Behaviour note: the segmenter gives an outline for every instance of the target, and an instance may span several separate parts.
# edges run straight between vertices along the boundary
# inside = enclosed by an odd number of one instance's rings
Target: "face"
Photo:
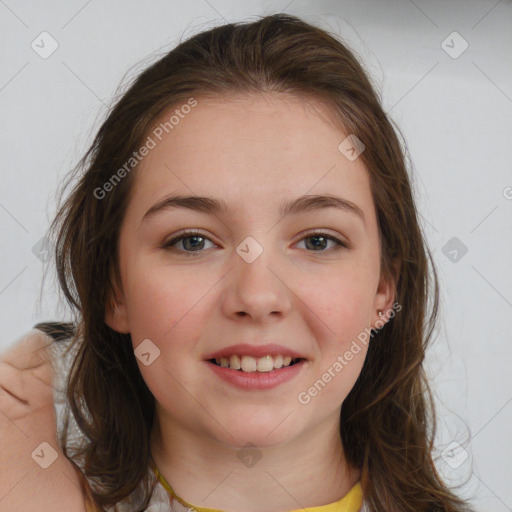
[[[157,403],[157,412],[190,432],[236,447],[250,442],[260,446],[273,446],[297,438],[329,419],[339,421],[340,406],[358,378],[368,347],[359,342],[359,352],[351,348],[358,335],[378,320],[377,310],[386,310],[392,303],[389,287],[380,277],[378,229],[368,174],[360,158],[351,161],[337,148],[348,135],[329,122],[325,106],[287,96],[268,95],[202,99],[161,139],[150,133],[156,144],[138,165],[130,202],[121,228],[119,259],[121,282],[116,291],[117,311],[107,310],[107,323],[116,330],[130,333],[135,350],[145,340],[151,363],[147,365],[137,359],[142,374]],[[304,358],[290,378],[268,389],[245,388],[221,378],[218,367],[205,360],[211,354],[241,342],[255,347],[276,343]],[[174,196],[208,196],[226,205],[226,210],[196,209],[170,204],[158,209],[164,199]],[[308,209],[295,208],[284,215],[280,209],[304,195],[337,197],[345,208],[318,201]],[[175,107],[156,121],[155,127],[170,119]],[[325,385],[308,392],[320,378]],[[186,230],[196,232],[180,240]]]

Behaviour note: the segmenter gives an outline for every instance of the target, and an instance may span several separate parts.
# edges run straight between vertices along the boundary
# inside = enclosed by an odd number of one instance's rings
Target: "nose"
[[[230,317],[249,317],[258,322],[264,321],[268,316],[275,317],[285,317],[291,309],[293,294],[290,287],[291,283],[286,283],[286,277],[282,276],[277,265],[269,262],[268,252],[264,251],[261,255],[249,264],[236,254],[234,267],[228,275],[225,282],[222,299],[223,312]]]

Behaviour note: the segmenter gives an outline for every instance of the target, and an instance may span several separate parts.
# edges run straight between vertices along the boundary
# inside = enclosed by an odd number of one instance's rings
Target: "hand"
[[[64,455],[57,442],[57,427],[53,384],[55,375],[53,365],[51,348],[53,339],[39,331],[33,329],[19,340],[7,351],[0,355],[0,512],[5,512],[15,510],[21,512],[36,510],[40,512],[85,512],[84,498],[78,475],[74,466]]]

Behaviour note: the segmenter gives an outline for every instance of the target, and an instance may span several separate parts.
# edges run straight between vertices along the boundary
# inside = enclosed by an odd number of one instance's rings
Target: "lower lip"
[[[217,366],[217,365],[206,360],[206,363],[216,375],[226,382],[245,390],[262,390],[271,389],[281,384],[290,380],[295,376],[298,375],[304,366],[305,360],[301,361],[291,366],[267,372],[245,372],[224,367]]]

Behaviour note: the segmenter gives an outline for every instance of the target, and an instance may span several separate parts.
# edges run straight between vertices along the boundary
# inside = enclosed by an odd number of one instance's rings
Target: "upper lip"
[[[206,360],[215,359],[219,359],[223,357],[229,357],[232,355],[237,355],[241,356],[246,355],[256,358],[260,358],[269,355],[281,355],[285,357],[289,355],[292,359],[299,358],[305,359],[305,356],[287,347],[277,344],[255,345],[244,343],[242,344],[236,344],[211,353],[205,357]]]

